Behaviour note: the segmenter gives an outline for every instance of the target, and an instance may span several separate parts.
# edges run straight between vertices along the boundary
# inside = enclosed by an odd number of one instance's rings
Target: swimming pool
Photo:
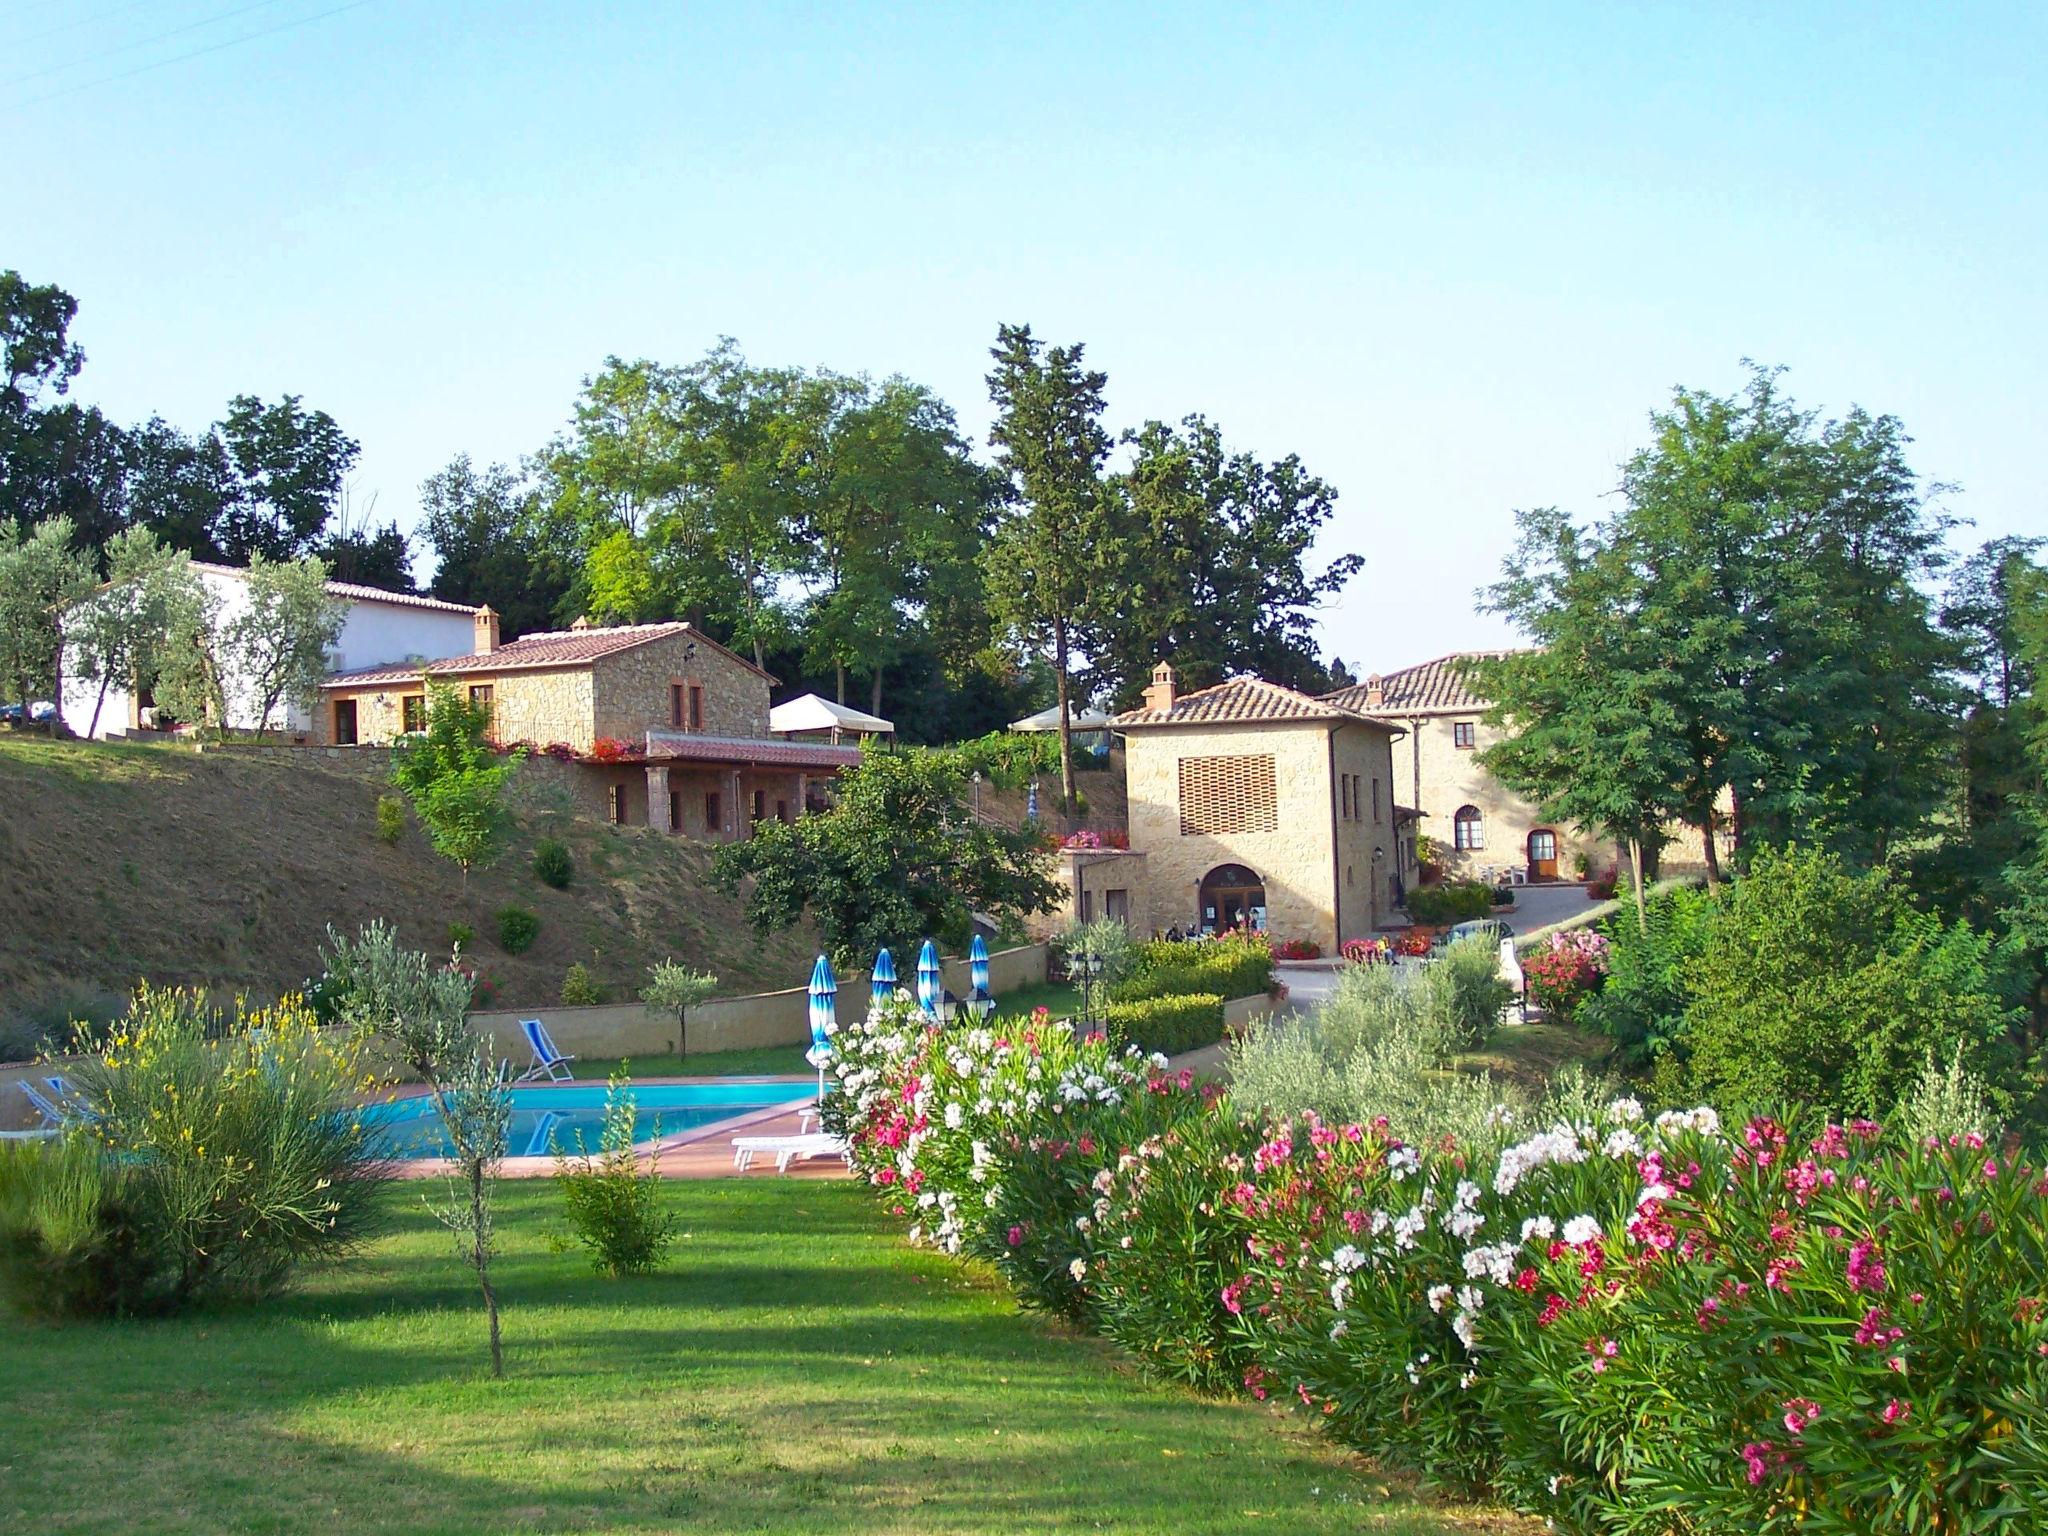
[[[711,1080],[672,1084],[634,1084],[636,1144],[693,1130],[765,1107],[809,1101],[816,1096],[814,1082]],[[514,1086],[508,1156],[548,1156],[557,1144],[563,1152],[598,1151],[607,1085],[594,1083]],[[365,1118],[376,1128],[378,1156],[399,1161],[449,1157],[453,1154],[429,1097],[417,1095],[370,1107]]]

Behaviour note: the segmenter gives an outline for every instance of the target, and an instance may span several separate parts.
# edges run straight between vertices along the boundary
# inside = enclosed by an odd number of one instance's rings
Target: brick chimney
[[[1366,689],[1365,708],[1372,709],[1383,707],[1385,698],[1383,680],[1380,675],[1372,674],[1366,680]]]
[[[1152,674],[1152,681],[1143,694],[1143,707],[1148,710],[1166,711],[1172,708],[1176,697],[1174,672],[1170,664],[1163,661],[1155,665]]]
[[[499,647],[500,623],[499,615],[487,604],[477,609],[474,618],[474,655],[489,655]]]

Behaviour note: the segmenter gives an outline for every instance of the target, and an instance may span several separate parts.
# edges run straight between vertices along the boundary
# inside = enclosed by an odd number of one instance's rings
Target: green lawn
[[[1525,1529],[1500,1517],[1443,1512],[1394,1491],[1271,1408],[1199,1399],[1146,1382],[1104,1347],[1022,1315],[985,1274],[905,1244],[865,1192],[852,1184],[760,1181],[671,1185],[689,1235],[666,1274],[622,1283],[595,1279],[577,1257],[548,1250],[554,1191],[542,1182],[505,1188],[499,1227],[509,1379],[489,1380],[475,1296],[415,1187],[388,1193],[395,1228],[360,1258],[269,1304],[170,1321],[31,1326],[0,1320],[0,1529],[25,1532],[653,1532],[1240,1531],[1430,1533]]]

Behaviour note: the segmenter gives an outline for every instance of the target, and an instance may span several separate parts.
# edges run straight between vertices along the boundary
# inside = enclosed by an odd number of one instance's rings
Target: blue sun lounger
[[[574,1077],[567,1064],[576,1058],[559,1052],[541,1019],[521,1019],[520,1025],[532,1053],[532,1065],[515,1081],[526,1082],[546,1078],[552,1081],[570,1080]]]

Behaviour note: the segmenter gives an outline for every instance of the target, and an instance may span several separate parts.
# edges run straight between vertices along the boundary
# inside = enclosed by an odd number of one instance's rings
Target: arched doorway
[[[1531,831],[1526,841],[1530,878],[1542,880],[1556,879],[1558,860],[1557,835],[1553,829],[1539,828]]]
[[[1244,865],[1227,864],[1213,869],[1200,881],[1198,909],[1200,931],[1213,933],[1244,925],[1258,931],[1266,929],[1266,896],[1261,877]]]

